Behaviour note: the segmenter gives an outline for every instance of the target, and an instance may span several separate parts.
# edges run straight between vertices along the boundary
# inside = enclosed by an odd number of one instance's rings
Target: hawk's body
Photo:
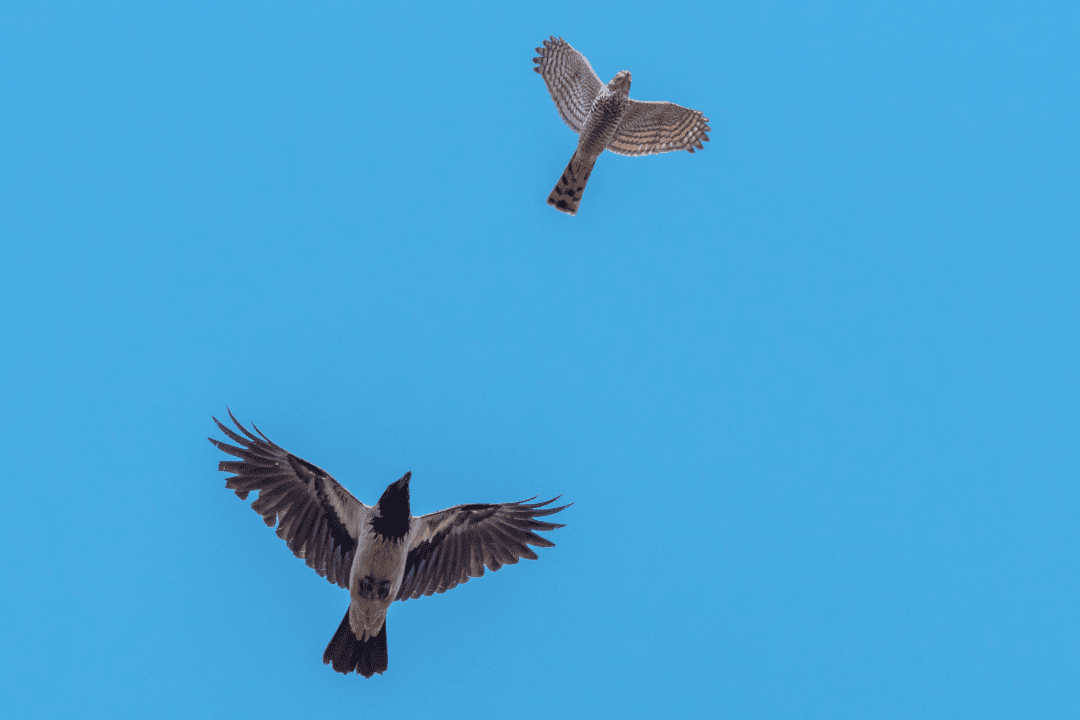
[[[546,202],[571,216],[576,214],[585,185],[598,156],[606,149],[622,155],[646,155],[685,149],[692,153],[708,140],[708,119],[700,112],[667,102],[646,102],[631,100],[628,96],[631,79],[629,71],[621,71],[606,86],[602,83],[585,57],[563,40],[552,37],[536,50],[541,55],[533,59],[564,121],[580,135],[577,151]]]

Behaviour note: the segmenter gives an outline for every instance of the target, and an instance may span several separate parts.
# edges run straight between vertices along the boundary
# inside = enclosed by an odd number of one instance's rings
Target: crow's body
[[[220,462],[219,469],[233,474],[225,484],[244,500],[253,489],[260,492],[252,506],[301,559],[321,575],[349,591],[350,605],[322,658],[340,673],[356,671],[367,678],[387,669],[386,614],[391,602],[442,592],[503,565],[537,557],[528,545],[549,547],[554,544],[534,532],[553,530],[563,525],[535,519],[558,512],[567,506],[545,508],[557,498],[541,503],[523,502],[463,505],[418,517],[411,516],[409,500],[410,472],[388,486],[374,506],[363,505],[326,472],[277,446],[256,430],[255,436],[230,415],[240,433],[215,420],[219,427],[236,445],[209,438],[219,449],[240,459]]]

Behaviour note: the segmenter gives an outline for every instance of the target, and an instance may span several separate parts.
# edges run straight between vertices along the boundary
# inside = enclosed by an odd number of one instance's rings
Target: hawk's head
[[[608,88],[613,92],[620,92],[626,94],[628,94],[631,82],[631,73],[628,71],[620,71],[608,84]]]

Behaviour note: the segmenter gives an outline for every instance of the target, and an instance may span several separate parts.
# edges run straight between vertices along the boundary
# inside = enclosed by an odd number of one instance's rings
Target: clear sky
[[[7,717],[373,717],[1080,718],[1080,379],[1080,14],[1073,3],[574,3],[371,4],[337,2],[8,2],[0,6],[0,441],[3,451],[0,711]],[[333,673],[320,658],[347,605],[347,593],[315,575],[228,490],[207,437],[227,406],[290,451],[320,465],[367,503],[409,469],[415,514],[460,504],[565,494],[555,548],[441,595],[393,605],[388,618],[389,672],[370,680]],[[703,153],[599,158],[576,218],[544,205],[575,147],[530,59],[550,33],[584,52],[605,82],[621,69],[633,72],[632,98],[673,101],[706,112],[713,130]]]

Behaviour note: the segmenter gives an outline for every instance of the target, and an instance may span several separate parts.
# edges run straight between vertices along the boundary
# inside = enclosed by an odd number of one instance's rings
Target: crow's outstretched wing
[[[256,436],[243,427],[229,411],[230,417],[240,433],[235,432],[214,418],[221,431],[239,445],[235,446],[212,438],[207,438],[221,450],[240,459],[220,461],[219,470],[235,474],[226,480],[226,487],[234,490],[238,497],[246,499],[250,491],[257,490],[260,494],[251,506],[271,528],[277,523],[277,535],[286,541],[290,549],[320,575],[347,589],[351,564],[357,544],[357,535],[361,517],[369,508],[344,489],[331,475],[271,442],[255,427]]]
[[[483,575],[485,566],[494,571],[505,565],[517,563],[520,558],[536,559],[538,555],[528,546],[550,547],[555,544],[534,532],[554,530],[564,525],[535,519],[556,513],[569,506],[545,507],[556,501],[557,497],[545,502],[533,503],[526,501],[498,504],[473,504],[461,505],[414,519],[404,574],[396,599],[402,600],[443,592],[469,580]]]

